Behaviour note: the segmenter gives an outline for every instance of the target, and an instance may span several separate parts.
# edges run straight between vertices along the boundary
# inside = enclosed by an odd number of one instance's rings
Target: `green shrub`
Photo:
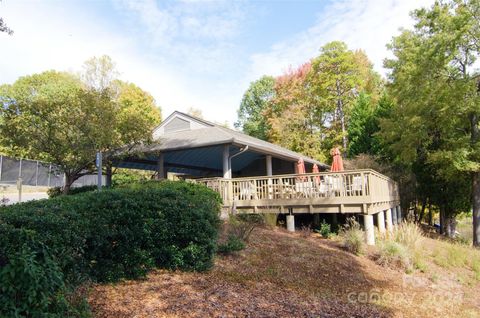
[[[122,187],[127,186],[127,187],[133,183],[146,182],[151,179],[152,172],[148,172],[140,170],[134,169],[125,169],[117,169],[115,173],[112,176],[112,187]]]
[[[38,241],[34,233],[21,229],[16,229],[8,225],[0,224],[0,235],[2,239],[0,243],[0,317],[80,317],[88,314],[88,308],[79,304],[70,304],[64,297],[70,293],[65,286],[63,274],[58,264],[52,257],[47,247]]]
[[[350,219],[345,226],[341,229],[340,234],[341,239],[346,250],[354,254],[359,255],[364,254],[366,249],[365,244],[365,236],[360,226],[354,219]]]
[[[332,236],[331,225],[324,220],[323,220],[321,224],[320,223],[320,228],[318,232],[322,235],[322,237],[326,238],[330,238]]]
[[[241,239],[236,236],[232,235],[230,235],[225,243],[222,243],[218,245],[218,252],[225,254],[230,254],[230,253],[242,250],[245,248],[245,244]]]
[[[61,281],[68,287],[77,286],[86,280],[102,282],[143,276],[154,266],[165,268],[201,271],[212,267],[218,231],[220,203],[219,195],[204,186],[182,182],[165,182],[143,183],[124,188],[82,193],[76,195],[60,196],[47,200],[41,200],[0,208],[0,282],[9,278],[4,275],[13,275],[11,280],[4,286],[11,286],[20,276],[11,274],[19,269],[21,264],[32,264],[34,278],[29,278],[33,286],[19,285],[21,295],[28,295],[28,288],[43,290],[44,277],[56,272],[52,269],[58,268],[61,275]],[[63,295],[62,285],[56,285],[56,280],[49,277],[51,293]],[[43,257],[42,251],[37,246],[48,247],[48,258]],[[24,251],[19,256],[13,251]],[[22,302],[30,309],[31,304]],[[25,245],[25,251],[19,248]],[[50,300],[57,299],[49,295]]]
[[[86,192],[91,192],[97,190],[98,186],[96,185],[87,185],[89,186],[73,187],[69,189],[68,195],[73,195]],[[49,196],[49,198],[57,197],[58,196],[63,195],[63,188],[61,187],[52,187],[54,188],[50,188],[46,191]],[[106,189],[105,187],[102,188]]]

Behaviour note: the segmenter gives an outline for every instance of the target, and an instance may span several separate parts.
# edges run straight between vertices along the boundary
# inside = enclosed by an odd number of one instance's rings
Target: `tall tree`
[[[263,76],[258,80],[251,83],[248,89],[243,96],[238,113],[238,120],[234,124],[236,128],[241,128],[246,134],[263,140],[267,140],[269,127],[268,126],[268,122],[265,117],[264,113],[266,110],[268,105],[275,96],[275,79],[270,76]]]
[[[480,53],[480,0],[455,0],[437,2],[430,8],[417,10],[412,13],[416,21],[414,30],[404,32],[393,40],[390,47],[396,58],[386,61],[386,65],[390,70],[391,90],[397,101],[396,121],[383,123],[383,136],[390,140],[393,149],[404,159],[413,162],[417,159],[419,149],[428,149],[425,160],[434,167],[436,175],[446,182],[456,183],[461,176],[469,176],[471,180],[471,204],[473,208],[473,240],[475,246],[480,246],[480,135],[479,127],[480,109],[480,75],[475,67]]]
[[[386,93],[382,94],[375,106],[372,98],[367,94],[362,92],[357,99],[352,111],[349,125],[347,130],[350,142],[348,150],[348,154],[350,158],[354,157],[361,154],[367,154],[375,156],[382,161],[389,160],[390,156],[387,152],[378,135],[380,131],[380,122],[382,119],[389,118],[394,104]]]
[[[114,158],[112,156],[118,148],[126,145],[133,146],[142,142],[149,142],[151,138],[151,132],[161,119],[160,109],[156,106],[154,98],[148,93],[144,91],[133,83],[128,83],[117,79],[119,73],[113,60],[107,54],[100,57],[92,57],[85,62],[80,77],[86,88],[97,93],[109,97],[109,99],[104,101],[108,104],[113,102],[115,106],[115,116],[116,124],[110,127],[114,133],[108,144],[100,150],[104,153],[104,157],[103,164],[106,170],[106,185],[110,187],[112,180],[112,175],[114,172],[112,168]]]
[[[49,161],[58,165],[66,175],[64,192],[68,192],[72,183],[84,174],[90,173],[95,169],[94,164],[95,152],[100,151],[109,154],[124,146],[132,146],[151,141],[151,131],[160,121],[160,109],[156,106],[152,96],[135,85],[117,80],[111,80],[107,86],[105,81],[92,81],[101,84],[100,86],[87,85],[76,76],[68,73],[51,71],[20,78],[14,84],[1,86],[0,91],[1,118],[0,125],[0,144],[11,154]],[[111,160],[111,156],[107,156],[107,162]]]
[[[353,51],[348,50],[346,43],[335,41],[327,44],[321,48],[319,56],[312,60],[312,70],[310,74],[311,87],[314,95],[316,95],[323,108],[329,111],[332,115],[330,119],[333,126],[338,127],[341,133],[342,142],[344,153],[348,148],[347,119],[358,95],[362,88],[361,68],[357,62],[361,60],[357,57]]]
[[[325,115],[320,108],[316,107],[309,88],[310,83],[307,78],[311,70],[311,63],[305,63],[297,69],[291,70],[276,79],[275,90],[275,96],[270,102],[264,115],[267,118],[270,129],[268,135],[269,140],[286,148],[299,152],[317,159],[321,161],[326,161],[330,148],[323,143],[325,139],[326,129],[324,129]]]
[[[105,55],[98,57],[93,57],[85,61],[83,66],[83,70],[80,75],[83,82],[90,88],[99,91],[103,91],[111,89],[112,82],[117,78],[119,73],[116,68],[116,65],[110,57]]]
[[[109,129],[115,121],[114,105],[110,101],[108,96],[84,89],[82,83],[71,74],[52,71],[20,78],[14,84],[3,89],[0,98],[2,120],[0,124],[0,142],[11,155],[23,155],[33,158],[52,162],[60,166],[66,176],[65,193],[74,181],[83,175],[93,170],[93,159],[97,150],[104,148],[113,137],[113,131]]]

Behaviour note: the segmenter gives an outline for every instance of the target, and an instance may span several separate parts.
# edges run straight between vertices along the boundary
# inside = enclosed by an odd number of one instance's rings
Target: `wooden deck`
[[[399,205],[399,196],[397,183],[389,178],[373,170],[366,169],[331,173],[319,173],[269,176],[227,179],[221,178],[197,179],[195,182],[204,184],[219,193],[223,199],[224,209],[234,212],[258,213],[353,213],[374,214]]]

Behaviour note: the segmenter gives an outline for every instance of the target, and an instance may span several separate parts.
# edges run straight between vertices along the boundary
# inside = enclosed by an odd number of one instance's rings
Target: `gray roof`
[[[306,162],[329,168],[329,166],[325,164],[296,152],[284,148],[266,141],[261,140],[237,131],[195,117],[184,113],[174,112],[170,117],[176,113],[186,116],[203,123],[208,126],[204,128],[167,133],[160,136],[153,144],[147,146],[141,151],[148,152],[153,152],[158,151],[163,152],[224,144],[232,144],[243,147],[248,146],[250,151],[252,151],[264,154],[269,154],[275,157],[293,161],[297,161],[301,158]]]

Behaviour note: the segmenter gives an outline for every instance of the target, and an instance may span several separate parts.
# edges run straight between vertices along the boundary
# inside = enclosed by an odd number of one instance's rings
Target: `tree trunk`
[[[63,194],[68,194],[72,185],[76,179],[71,176],[66,174],[65,177],[65,183],[63,189]]]
[[[480,247],[480,172],[474,172],[472,175],[472,190],[473,222],[473,245],[476,247]]]
[[[423,198],[422,201],[422,205],[420,214],[418,218],[417,223],[421,223],[424,217],[427,204],[427,198]]]
[[[440,234],[445,234],[445,208],[444,206],[440,206],[439,221],[440,228],[439,231]]]
[[[428,209],[429,213],[428,216],[429,216],[428,220],[428,224],[431,226],[433,226],[433,215],[432,204],[433,203],[429,202],[429,206]]]
[[[454,214],[451,212],[453,211],[448,211],[448,212],[444,219],[445,221],[445,232],[446,236],[450,238],[454,238],[456,233],[456,220]]]
[[[472,210],[473,222],[473,246],[480,247],[480,171],[476,171],[472,173],[472,204],[473,212]],[[478,124],[478,117],[476,113],[470,114],[471,138],[470,142],[473,149],[475,149],[480,138],[480,134]],[[478,93],[480,93],[480,82],[478,82]]]

